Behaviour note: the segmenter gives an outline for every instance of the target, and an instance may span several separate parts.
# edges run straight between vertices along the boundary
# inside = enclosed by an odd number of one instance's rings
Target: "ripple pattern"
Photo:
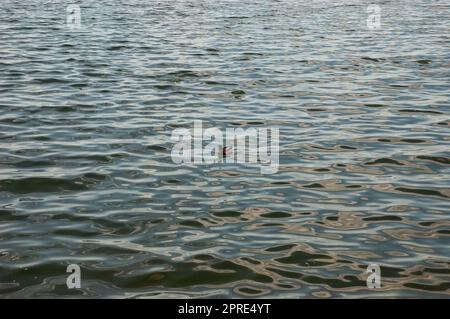
[[[385,297],[449,297],[450,287],[450,100],[450,60],[448,19],[450,11],[449,1],[378,1],[382,9],[382,28],[371,32],[366,26],[368,0],[313,1],[205,0],[194,1],[81,0],[82,28],[76,31],[66,28],[66,0],[2,0],[0,16],[0,292],[2,298],[71,297],[153,298],[170,297],[272,297],[276,298]],[[241,164],[177,165],[171,159],[171,132],[177,128],[191,128],[195,119],[210,127],[278,127],[280,131],[280,166],[277,174],[261,175],[258,169]],[[78,263],[82,270],[82,289],[66,288],[66,265]],[[366,288],[366,267],[374,263],[381,265],[382,288]]]

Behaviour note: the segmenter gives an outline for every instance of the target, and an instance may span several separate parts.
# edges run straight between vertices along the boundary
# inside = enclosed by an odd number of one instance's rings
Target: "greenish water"
[[[285,298],[372,297],[449,297],[450,171],[450,70],[449,27],[449,1],[381,1],[381,29],[370,31],[366,25],[368,1],[143,1],[81,1],[81,30],[70,30],[66,24],[66,1],[2,1],[0,13],[0,297],[266,297]],[[171,132],[177,128],[192,128],[193,120],[202,120],[205,126],[255,128],[276,127],[280,128],[280,165],[277,174],[261,175],[259,169],[242,164],[178,165],[171,160]],[[365,271],[369,264],[380,264],[382,277],[380,289],[367,289]],[[81,289],[66,288],[66,268],[70,263],[81,266]]]

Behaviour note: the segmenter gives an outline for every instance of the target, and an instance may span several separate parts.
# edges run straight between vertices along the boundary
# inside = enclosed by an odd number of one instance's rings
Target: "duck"
[[[232,154],[232,146],[226,146],[222,148],[222,155],[223,157],[227,157],[227,156]]]

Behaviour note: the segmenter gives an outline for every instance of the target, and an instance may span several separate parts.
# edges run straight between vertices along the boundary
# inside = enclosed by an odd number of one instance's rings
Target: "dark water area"
[[[0,14],[0,298],[89,297],[119,298],[206,297],[337,298],[344,297],[450,297],[450,42],[450,1],[375,1],[381,8],[381,29],[369,30],[366,25],[368,1],[297,1],[293,0],[191,1],[75,1],[81,7],[81,29],[72,31],[66,24],[67,0],[2,0]],[[191,128],[194,120],[202,120],[206,127],[278,127],[280,131],[279,172],[263,176],[258,169],[243,164],[183,165],[173,163],[171,134],[175,128]],[[66,268],[70,264],[81,265],[81,289],[66,288]],[[366,284],[368,264],[381,265],[381,288],[369,289]]]

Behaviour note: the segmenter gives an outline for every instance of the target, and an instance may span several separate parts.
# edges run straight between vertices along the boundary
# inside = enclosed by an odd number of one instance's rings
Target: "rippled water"
[[[150,1],[80,1],[82,29],[70,30],[66,22],[66,0],[1,0],[0,21],[0,296],[7,297],[85,296],[90,297],[394,297],[449,297],[450,171],[450,80],[449,1],[376,1],[381,8],[381,30],[367,30],[367,1],[256,1]],[[176,165],[171,158],[171,132],[178,127],[190,128],[197,118],[210,127],[280,127],[280,166],[277,174],[261,175],[259,170],[242,164]],[[381,265],[382,289],[367,289],[365,267],[373,263]],[[66,289],[66,267],[71,263],[81,265],[82,289]]]

